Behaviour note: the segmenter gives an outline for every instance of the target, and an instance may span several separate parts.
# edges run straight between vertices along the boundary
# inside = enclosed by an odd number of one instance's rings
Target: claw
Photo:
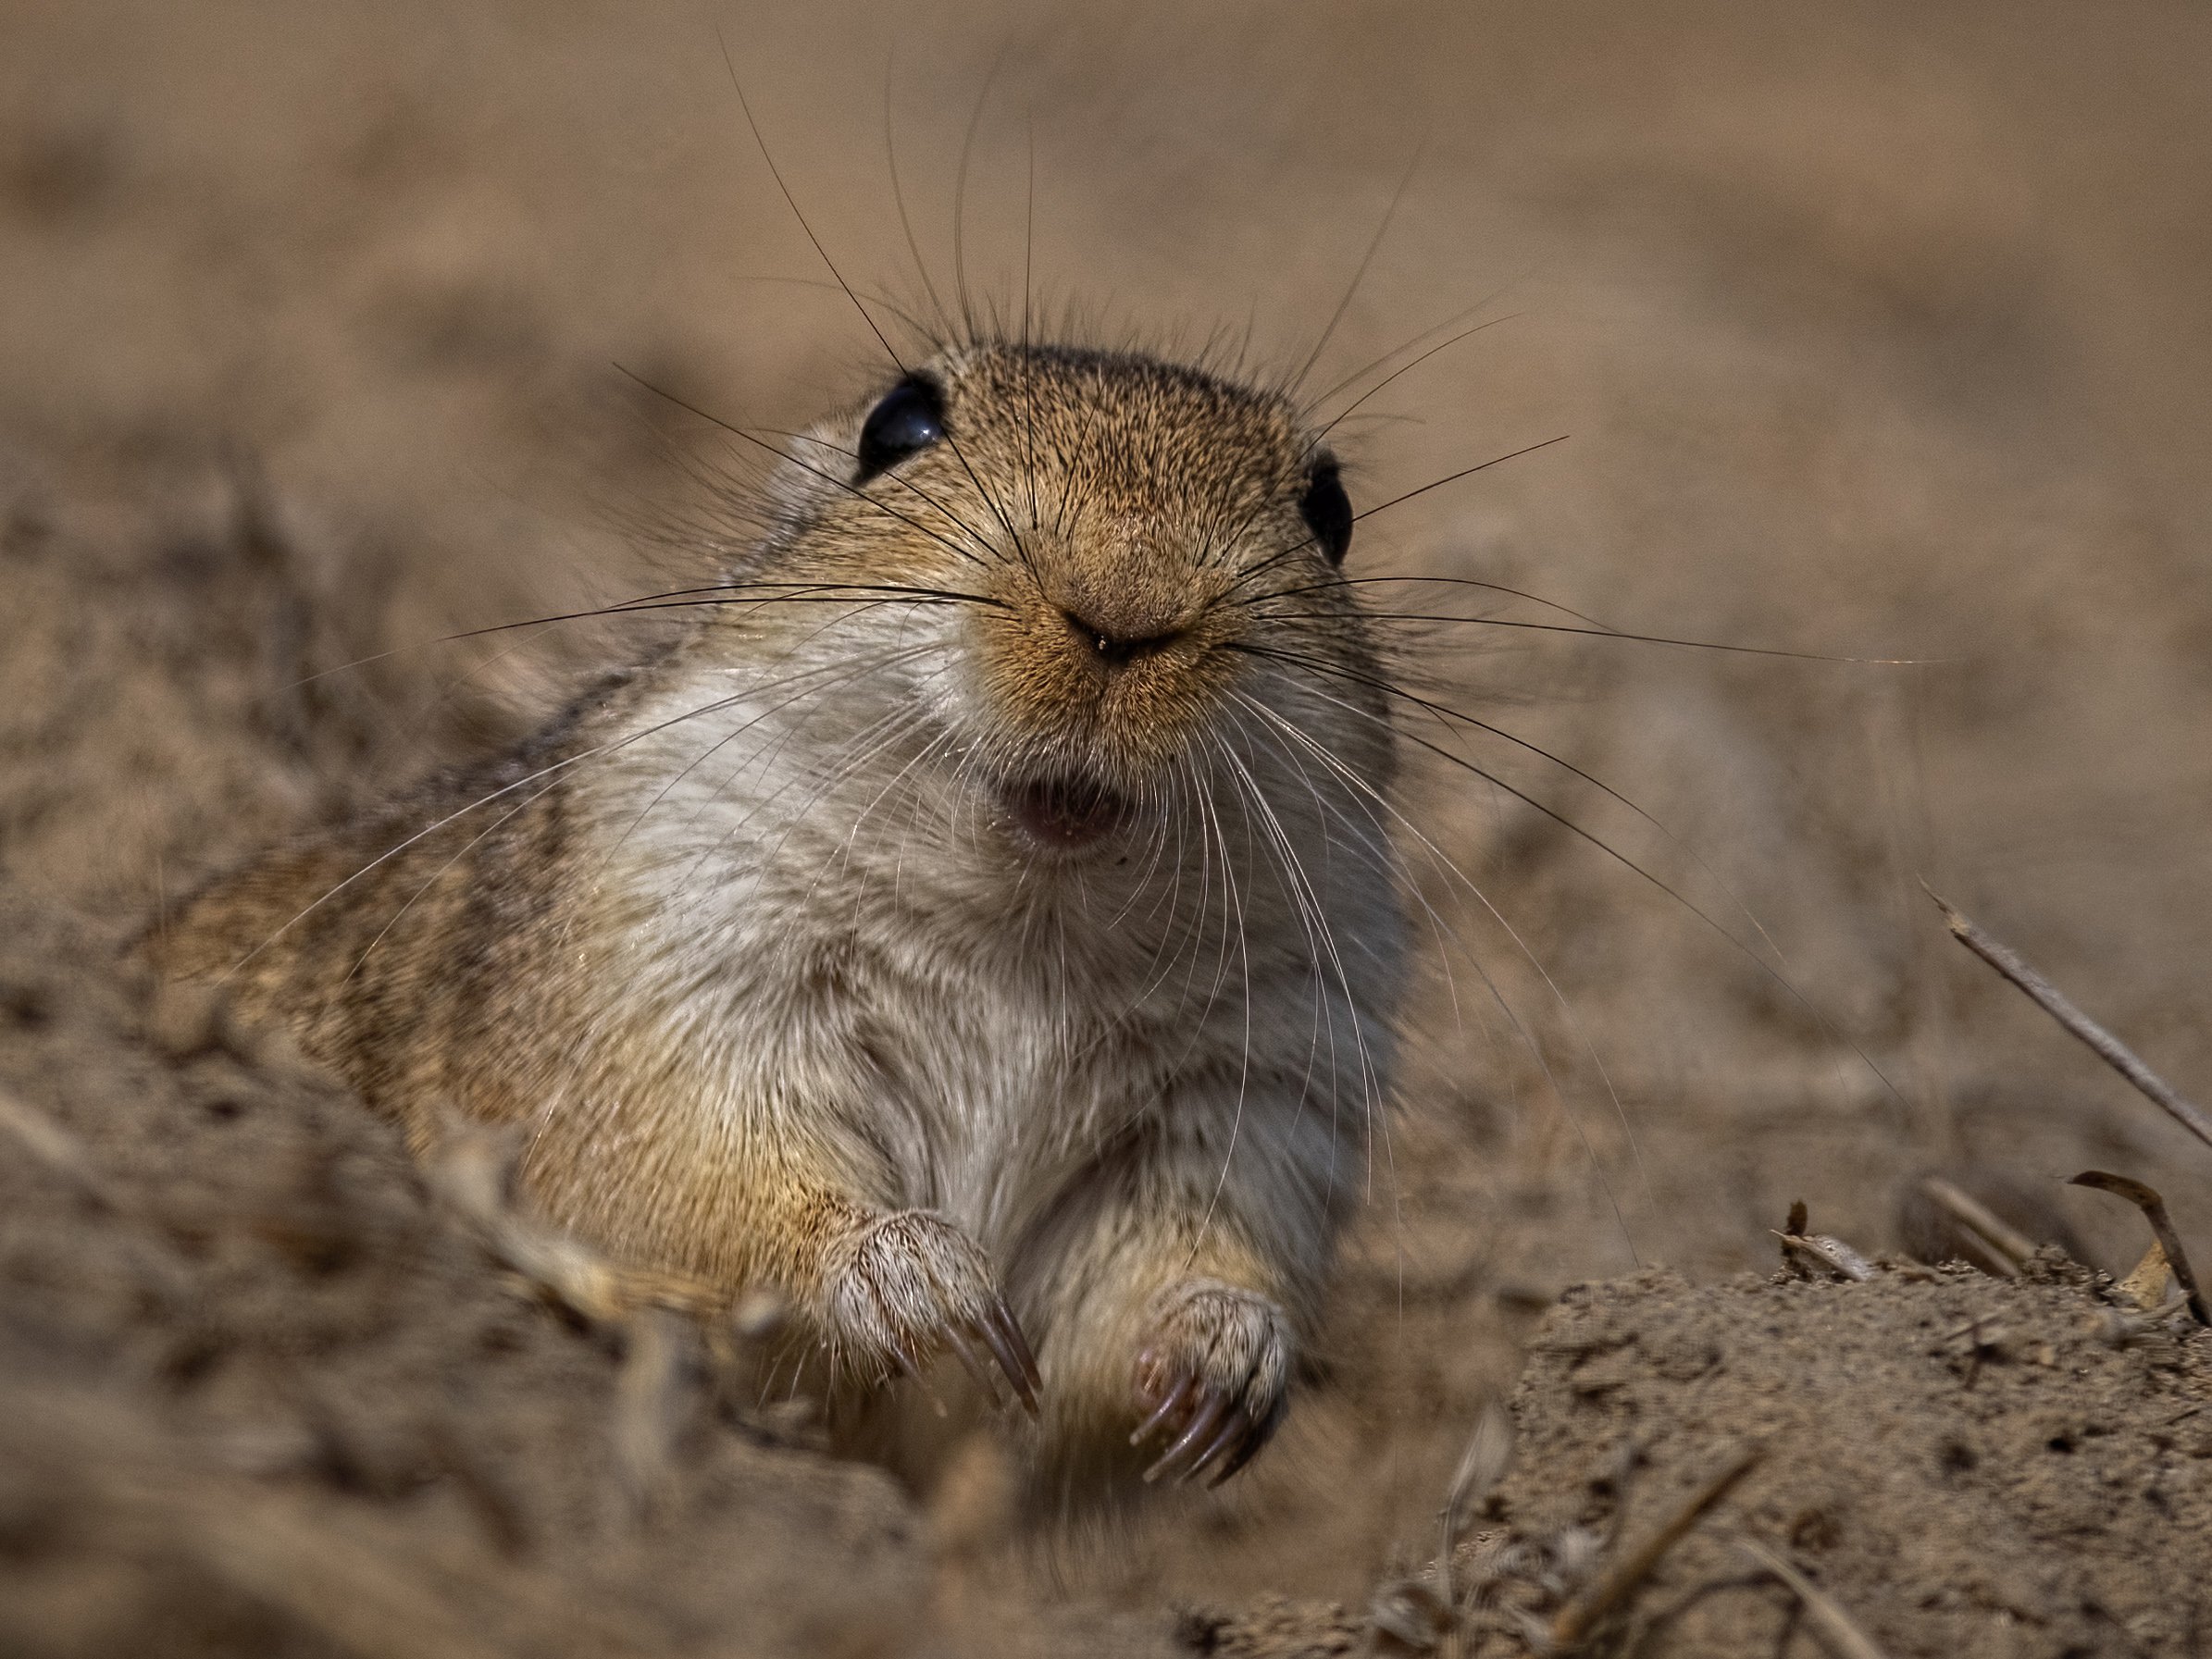
[[[1156,1403],[1153,1399],[1153,1391],[1160,1383],[1160,1362],[1157,1347],[1148,1346],[1139,1352],[1134,1368],[1137,1377],[1140,1403]]]
[[[1129,1443],[1135,1447],[1149,1439],[1167,1422],[1186,1395],[1199,1384],[1196,1376],[1188,1376],[1174,1383],[1162,1398],[1153,1411],[1129,1437]]]
[[[923,1368],[917,1356],[907,1343],[901,1343],[892,1344],[889,1352],[891,1375],[911,1380],[920,1378]]]
[[[1249,1437],[1229,1460],[1208,1482],[1209,1490],[1218,1488],[1244,1467],[1271,1439],[1278,1418],[1272,1418],[1266,1422],[1254,1425]]]
[[[1186,1481],[1198,1478],[1214,1459],[1234,1445],[1238,1445],[1254,1430],[1251,1419],[1241,1405],[1229,1411],[1219,1431],[1191,1461],[1180,1478]]]
[[[1011,1385],[1016,1398],[1032,1416],[1037,1415],[1039,1380],[1034,1357],[1010,1311],[999,1303],[970,1327],[984,1343]]]
[[[1038,1395],[1041,1389],[1041,1378],[1035,1356],[1018,1321],[1001,1300],[996,1307],[997,1318],[1021,1368],[1022,1379],[1021,1394],[1025,1404],[1034,1414]]]
[[[978,1349],[970,1336],[957,1327],[946,1331],[946,1343],[971,1379],[989,1400],[994,1410],[1003,1407],[1004,1398],[992,1364]]]
[[[1215,1431],[1229,1406],[1226,1396],[1209,1388],[1201,1390],[1201,1405],[1181,1435],[1142,1476],[1149,1484],[1174,1469],[1192,1448],[1204,1441]]]

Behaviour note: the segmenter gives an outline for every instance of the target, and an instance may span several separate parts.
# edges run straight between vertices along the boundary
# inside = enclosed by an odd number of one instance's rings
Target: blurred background
[[[1304,384],[1329,415],[1458,328],[1490,322],[1376,391],[1340,428],[1360,507],[1564,433],[1570,440],[1423,494],[1361,524],[1358,572],[1497,582],[1638,633],[1806,654],[1742,655],[1447,621],[1404,628],[1405,683],[1566,760],[1634,805],[1495,735],[1431,722],[1422,733],[1584,827],[1619,860],[1459,766],[1424,753],[1410,786],[1408,861],[1435,913],[1405,1077],[1305,1408],[1274,1455],[1174,1549],[1139,1550],[1110,1569],[1138,1589],[1354,1591],[1396,1542],[1420,1539],[1484,1397],[1509,1388],[1534,1314],[1570,1281],[1660,1261],[1698,1278],[1768,1267],[1790,1200],[1868,1251],[1896,1244],[1898,1198],[1930,1167],[2011,1183],[2106,1267],[2133,1259],[2141,1223],[2059,1179],[2093,1165],[2151,1179],[2212,1257],[2212,1190],[2196,1147],[1944,935],[1923,879],[2027,953],[2183,1088],[2212,1094],[2204,963],[2212,959],[2212,13],[2193,5],[675,5],[10,4],[0,22],[0,513],[6,514],[5,871],[38,893],[105,916],[151,909],[200,869],[524,726],[621,638],[560,627],[440,646],[441,636],[640,592],[695,557],[757,457],[630,376],[749,428],[792,427],[880,377],[883,351],[778,190],[731,81],[818,241],[888,332],[929,290],[1070,322],[1085,340],[1194,346],[1225,334],[1271,373],[1325,345]],[[1425,615],[1572,623],[1544,605],[1441,585],[1373,590]],[[276,547],[292,573],[278,600],[255,575]]]

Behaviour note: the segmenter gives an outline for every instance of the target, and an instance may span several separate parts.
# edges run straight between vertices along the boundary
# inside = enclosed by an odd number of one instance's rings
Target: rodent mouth
[[[1072,851],[1088,848],[1109,838],[1127,821],[1131,811],[1126,801],[1093,780],[1075,777],[1047,777],[1009,785],[1003,793],[1009,815],[1016,828],[1031,842],[1052,850]]]

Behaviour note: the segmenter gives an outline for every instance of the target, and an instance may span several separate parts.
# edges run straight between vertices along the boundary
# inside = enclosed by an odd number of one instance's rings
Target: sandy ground
[[[2090,1166],[2156,1182],[2212,1258],[2206,1155],[1944,937],[1924,878],[2032,956],[2200,1097],[2212,1079],[2212,28],[2200,9],[2101,7],[939,8],[15,6],[0,20],[0,873],[8,884],[7,1083],[113,1185],[106,1205],[19,1159],[8,1170],[10,1467],[46,1457],[0,1515],[0,1557],[69,1567],[35,1626],[52,1652],[111,1652],[172,1619],[179,1651],[382,1651],[312,1608],[399,1595],[441,1551],[464,1553],[421,1619],[497,1594],[483,1652],[595,1649],[589,1602],[644,1652],[897,1648],[917,1604],[963,1629],[977,1606],[1016,1644],[1246,1640],[1261,1597],[1341,1602],[1348,1641],[1379,1585],[1436,1549],[1436,1512],[1485,1404],[1512,1394],[1524,1456],[1498,1490],[1493,1530],[1560,1515],[1622,1430],[1584,1421],[1551,1350],[1527,1344],[1628,1293],[1545,1311],[1571,1285],[1666,1263],[1701,1291],[1646,1289],[1659,1319],[1813,1321],[1849,1295],[1920,1368],[1895,1382],[1930,1446],[1965,1391],[1911,1321],[1952,1318],[1964,1282],[1762,1292],[1770,1313],[1744,1313],[1791,1200],[1869,1253],[1899,1242],[1911,1178],[1932,1166],[2008,1183],[2094,1266],[2124,1269],[2143,1245],[2141,1220],[2116,1201],[2059,1184]],[[1696,906],[1439,758],[1414,779],[1410,860],[1436,921],[1410,1022],[1412,1061],[1305,1396],[1280,1445],[1222,1500],[1020,1571],[1000,1550],[984,1454],[973,1491],[933,1518],[866,1472],[820,1465],[787,1427],[699,1407],[695,1443],[711,1446],[656,1533],[603,1490],[622,1343],[518,1302],[329,1086],[258,1054],[145,1036],[149,991],[104,967],[115,931],[287,824],[344,811],[441,760],[498,742],[623,640],[584,627],[434,642],[457,630],[574,608],[659,580],[714,525],[714,488],[752,475],[746,446],[640,390],[625,369],[748,427],[785,427],[843,394],[881,352],[777,191],[732,93],[717,24],[777,162],[837,266],[863,294],[924,299],[887,167],[886,108],[928,281],[1013,306],[1080,307],[1092,336],[1195,340],[1249,329],[1256,360],[1301,361],[1343,296],[1402,179],[1402,199],[1309,383],[1318,392],[1460,314],[1497,322],[1407,372],[1342,427],[1365,503],[1560,433],[1566,442],[1410,501],[1362,524],[1355,557],[1369,573],[1479,577],[1634,631],[1809,653],[1822,661],[1709,653],[1461,622],[1408,632],[1410,681],[1605,781],[1464,727],[1434,739],[1543,799]],[[2196,1517],[2057,1517],[1971,1480],[1941,1515],[2053,1541],[2120,1527],[2130,1550],[2204,1557],[2200,1440],[2135,1445],[2114,1481]],[[1796,1536],[1754,1474],[1732,1500],[1860,1610],[1892,1652],[2031,1652]],[[2190,1610],[2148,1608],[2116,1566],[2077,1630],[2078,1586],[2022,1566],[2050,1651],[2188,1652]],[[392,1236],[433,1239],[382,1281],[287,1265],[297,1247],[210,1218],[337,1207],[318,1226],[379,1260]],[[1720,1392],[1629,1492],[1629,1536],[1747,1429]],[[349,1474],[340,1393],[441,1403],[399,1412],[405,1476]],[[2097,1347],[2135,1368],[2095,1407],[2144,1436],[2202,1360]],[[1813,1651],[1771,1585],[1684,1651]],[[272,1380],[315,1296],[383,1319]],[[2091,1296],[1990,1316],[2074,1353]],[[1944,1476],[1919,1472],[1861,1526],[1902,1536]],[[174,1376],[201,1312],[247,1357]],[[248,1517],[180,1558],[162,1540],[217,1511]],[[340,1589],[280,1594],[310,1559],[346,1561]],[[1526,603],[1421,607],[1498,622],[1557,620]],[[504,1435],[474,1476],[439,1444]],[[818,1596],[857,1608],[851,1628],[812,1622]],[[231,1455],[242,1422],[292,1448]],[[2001,1414],[1984,1461],[2019,1473]],[[2035,1358],[1995,1356],[1990,1374],[2041,1376]],[[511,1332],[504,1358],[479,1355],[484,1330]]]

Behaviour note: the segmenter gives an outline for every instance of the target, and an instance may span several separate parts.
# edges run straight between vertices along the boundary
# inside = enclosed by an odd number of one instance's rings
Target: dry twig
[[[1602,1576],[1566,1604],[1553,1620],[1548,1635],[1554,1649],[1568,1649],[1590,1634],[1634,1592],[1669,1551],[1758,1464],[1764,1453],[1760,1446],[1745,1447],[1687,1500],[1639,1546],[1615,1561]]]
[[[1946,1212],[1970,1239],[1984,1247],[1991,1259],[2006,1273],[2017,1275],[2019,1266],[2036,1252],[2034,1243],[2002,1219],[1995,1212],[1955,1183],[1940,1176],[1929,1176],[1920,1182],[1921,1192],[1933,1203]]]
[[[97,1168],[81,1142],[50,1116],[0,1088],[0,1130],[5,1130],[39,1163],[71,1184],[83,1197],[109,1212],[121,1213],[125,1207],[119,1196]]]
[[[2212,1325],[2212,1317],[2189,1264],[2180,1238],[2159,1194],[2146,1184],[2123,1176],[2091,1170],[2072,1177],[2069,1183],[2107,1192],[2136,1204],[2144,1211],[2172,1273],[2187,1299],[2188,1307],[2200,1324]]]
[[[1837,1659],[1885,1659],[1882,1652],[1836,1603],[1783,1557],[1748,1537],[1734,1540],[1737,1549],[1746,1554],[1795,1593],[1811,1617],[1817,1636]]]
[[[2203,1141],[2212,1146],[2212,1118],[2172,1088],[2113,1034],[2084,1013],[2019,955],[1991,936],[1931,889],[1924,889],[1942,910],[1954,935],[2022,991],[2143,1093]]]
[[[162,1294],[173,1297],[187,1294],[192,1276],[158,1228],[158,1219],[107,1176],[81,1139],[45,1112],[0,1087],[0,1131],[19,1145],[34,1162],[72,1188],[81,1199],[112,1218],[146,1224],[120,1232],[133,1261]]]
[[[509,1196],[516,1153],[511,1136],[474,1124],[455,1123],[425,1162],[426,1177],[438,1195],[474,1228],[497,1258],[578,1314],[597,1323],[617,1323],[643,1306],[691,1313],[714,1312],[727,1304],[728,1297],[708,1283],[679,1275],[631,1268],[607,1260],[581,1242],[531,1219],[516,1208]]]
[[[617,1478],[632,1518],[643,1520],[652,1515],[669,1488],[687,1392],[688,1326],[665,1309],[648,1307],[635,1314],[629,1321],[628,1344],[615,1387],[613,1446]]]
[[[1442,1535],[1437,1567],[1441,1602],[1448,1618],[1457,1603],[1453,1579],[1453,1560],[1469,1507],[1486,1497],[1510,1467],[1514,1450],[1511,1421],[1495,1398],[1487,1398],[1458,1467],[1441,1515]]]

